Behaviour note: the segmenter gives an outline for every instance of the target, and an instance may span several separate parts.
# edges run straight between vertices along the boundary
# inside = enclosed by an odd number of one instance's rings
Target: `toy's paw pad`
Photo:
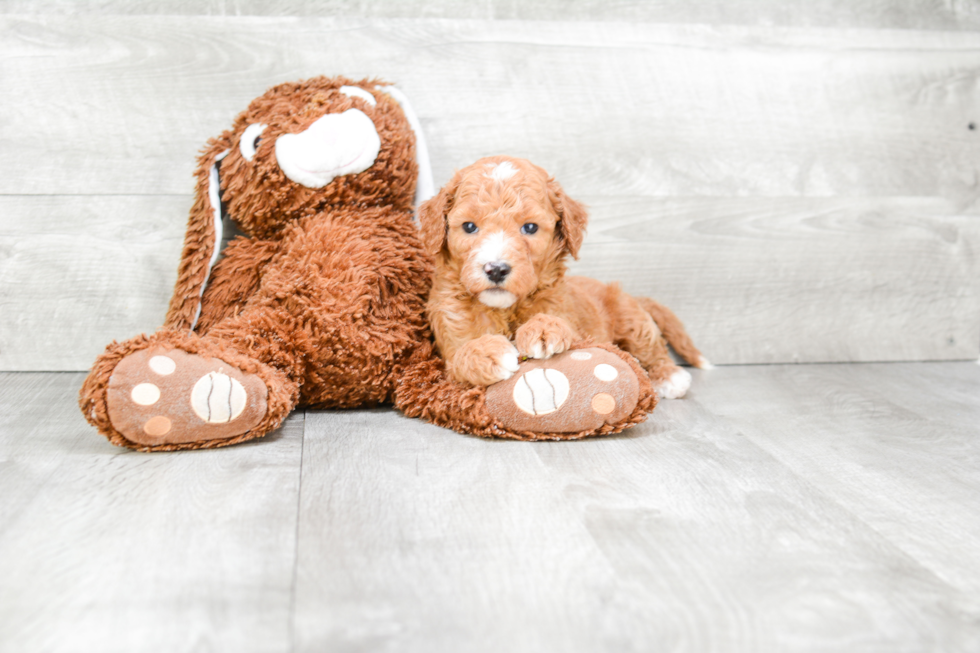
[[[514,385],[513,396],[514,403],[524,412],[533,415],[545,415],[556,411],[564,404],[568,397],[570,387],[568,378],[558,370],[552,369],[537,368],[522,375]]]
[[[692,380],[691,374],[687,371],[678,367],[668,378],[659,384],[656,388],[657,393],[659,397],[671,399],[680,398],[686,394],[690,387]]]
[[[248,397],[244,388],[238,380],[219,372],[210,372],[198,380],[191,393],[191,405],[195,413],[205,422],[214,424],[231,422],[241,414],[247,405]]]
[[[109,382],[107,397],[109,417],[114,428],[134,443],[145,445],[175,444],[228,438],[243,434],[258,425],[267,412],[267,388],[258,376],[244,373],[221,360],[158,347],[129,354],[117,365]]]
[[[604,425],[618,422],[629,416],[636,406],[639,395],[639,383],[631,367],[616,355],[601,348],[589,348],[566,352],[545,360],[530,360],[523,363],[515,376],[510,380],[490,386],[487,390],[487,409],[505,428],[539,434],[556,433],[579,433],[597,429]]]

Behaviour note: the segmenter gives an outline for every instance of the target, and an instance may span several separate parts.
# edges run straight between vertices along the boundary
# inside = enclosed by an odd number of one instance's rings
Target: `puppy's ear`
[[[562,239],[565,248],[572,257],[577,259],[579,250],[585,235],[588,218],[585,206],[567,196],[561,186],[552,178],[548,183],[549,197],[559,219],[557,231],[558,237]]]
[[[442,249],[446,242],[448,229],[447,216],[453,205],[455,193],[459,183],[459,176],[458,174],[433,197],[422,203],[418,209],[419,228],[423,246],[428,254],[433,257],[437,256]]]

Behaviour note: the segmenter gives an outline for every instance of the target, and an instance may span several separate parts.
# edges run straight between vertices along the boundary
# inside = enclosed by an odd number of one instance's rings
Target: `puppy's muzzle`
[[[495,284],[501,284],[511,271],[511,266],[505,262],[492,262],[486,264],[484,267],[484,271],[489,280]]]

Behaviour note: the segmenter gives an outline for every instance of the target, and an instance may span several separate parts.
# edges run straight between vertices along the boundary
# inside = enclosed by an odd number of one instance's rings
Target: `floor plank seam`
[[[300,525],[302,502],[304,457],[306,428],[305,430],[307,410],[295,411],[302,414],[303,427],[300,439],[299,479],[298,480],[297,497],[295,518],[293,559],[288,616],[288,650],[292,653],[296,650],[296,608],[296,593],[299,555]]]

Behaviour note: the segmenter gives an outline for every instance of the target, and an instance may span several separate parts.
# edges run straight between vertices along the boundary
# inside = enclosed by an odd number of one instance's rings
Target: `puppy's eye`
[[[462,224],[462,229],[467,233],[471,234],[476,232],[478,228],[476,224],[472,222],[466,222]]]
[[[256,153],[257,148],[261,139],[261,134],[266,128],[266,124],[257,123],[249,125],[243,133],[240,139],[240,151],[243,157],[248,161],[252,161]]]
[[[527,235],[532,235],[536,233],[538,229],[538,225],[534,223],[525,223],[521,229],[521,233]]]

